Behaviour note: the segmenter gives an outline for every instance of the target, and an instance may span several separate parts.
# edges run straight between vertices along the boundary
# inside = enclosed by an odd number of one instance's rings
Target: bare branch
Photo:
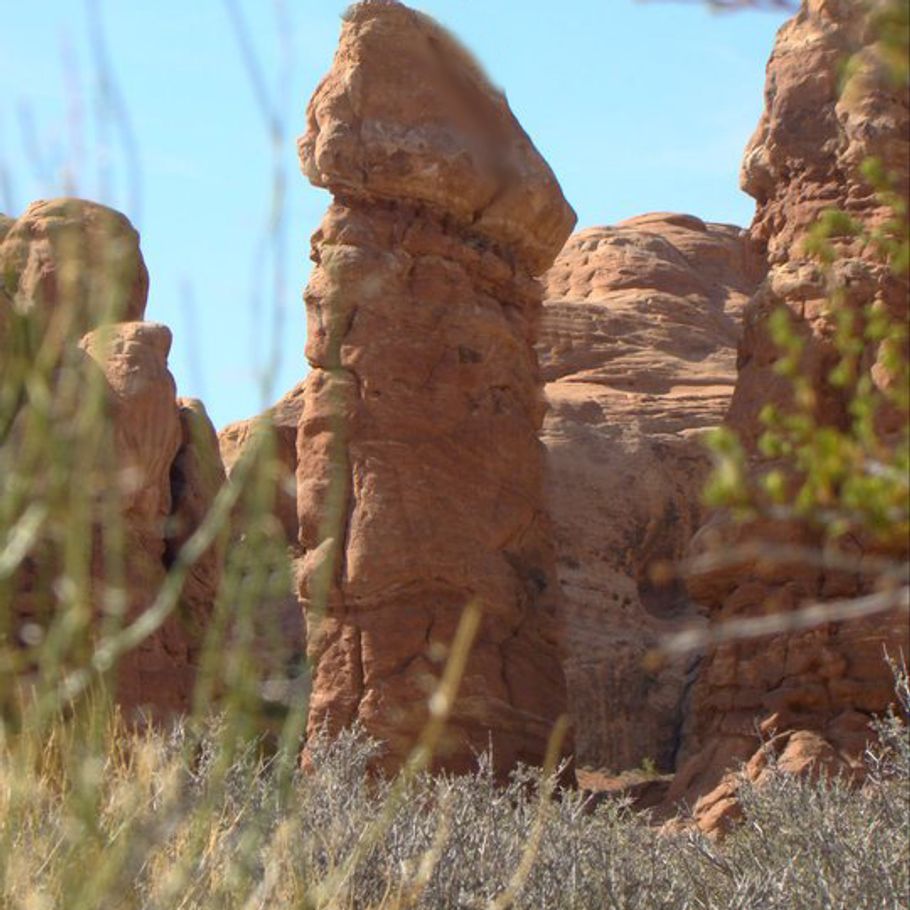
[[[98,86],[98,96],[96,102],[96,113],[101,147],[98,151],[99,167],[99,189],[102,200],[108,197],[110,175],[107,149],[104,141],[110,123],[119,134],[126,163],[130,215],[135,223],[141,222],[141,169],[139,148],[127,106],[120,92],[109,57],[99,0],[85,0],[90,44],[96,71]]]
[[[910,585],[897,588],[892,588],[862,597],[813,603],[792,611],[773,613],[765,616],[725,621],[704,629],[691,628],[668,637],[661,642],[661,649],[667,653],[679,654],[731,641],[804,630],[829,623],[861,619],[896,609],[906,612],[910,611]]]

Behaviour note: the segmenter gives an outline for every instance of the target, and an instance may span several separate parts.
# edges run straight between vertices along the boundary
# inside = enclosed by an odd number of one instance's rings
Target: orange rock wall
[[[559,578],[565,603],[568,651],[566,670],[576,725],[577,756],[582,765],[618,771],[641,766],[646,758],[665,770],[673,769],[694,657],[663,663],[654,654],[663,635],[702,619],[679,580],[653,578],[660,563],[680,559],[704,517],[700,495],[710,465],[699,435],[720,423],[732,397],[741,312],[764,272],[763,263],[741,228],[706,223],[687,215],[651,214],[610,227],[590,228],[573,235],[546,276],[544,309],[538,346],[549,406],[541,435],[548,453],[547,503],[553,520]]]

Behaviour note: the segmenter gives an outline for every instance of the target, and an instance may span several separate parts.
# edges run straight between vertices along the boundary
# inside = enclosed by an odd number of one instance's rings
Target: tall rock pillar
[[[334,199],[312,242],[313,274],[305,293],[310,365],[298,430],[297,507],[303,557],[299,575],[314,671],[309,727],[335,729],[357,721],[388,746],[382,765],[390,771],[399,766],[427,719],[427,697],[466,603],[478,602],[484,615],[437,764],[458,771],[473,765],[475,752],[491,745],[499,774],[520,761],[541,762],[551,728],[566,706],[553,560],[543,505],[543,457],[538,435],[544,408],[534,347],[542,294],[536,277],[549,268],[576,220],[554,176],[497,92],[466,51],[430,19],[390,0],[357,3],[347,12],[334,64],[311,100],[299,150],[303,171],[313,184],[329,189]]]

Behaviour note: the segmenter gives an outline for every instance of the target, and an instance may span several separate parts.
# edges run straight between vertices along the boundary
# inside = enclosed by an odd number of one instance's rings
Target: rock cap
[[[333,65],[318,87],[307,109],[307,132],[297,142],[303,172],[313,184],[345,197],[400,201],[431,207],[518,258],[533,273],[538,274],[551,265],[577,220],[554,175],[512,113],[503,93],[494,87],[476,61],[449,33],[428,17],[392,0],[365,0],[348,8]]]

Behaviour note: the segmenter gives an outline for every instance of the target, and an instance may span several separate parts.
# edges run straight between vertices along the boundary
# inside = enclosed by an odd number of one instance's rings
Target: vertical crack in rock
[[[533,344],[542,297],[536,277],[551,264],[575,221],[552,173],[513,116],[506,102],[464,50],[429,18],[391,0],[372,0],[347,11],[335,62],[309,102],[306,133],[298,143],[303,173],[335,197],[313,239],[314,270],[306,292],[310,365],[297,432],[297,511],[302,557],[300,588],[315,669],[309,731],[358,721],[386,745],[383,768],[398,768],[426,721],[435,642],[450,643],[464,606],[476,599],[485,614],[437,764],[462,771],[492,742],[496,772],[504,776],[518,761],[541,762],[551,726],[567,706],[560,656],[558,600],[547,526],[542,517],[543,462],[538,433],[543,411]],[[341,567],[328,586],[319,586],[326,560]],[[529,586],[529,572],[545,582]]]

